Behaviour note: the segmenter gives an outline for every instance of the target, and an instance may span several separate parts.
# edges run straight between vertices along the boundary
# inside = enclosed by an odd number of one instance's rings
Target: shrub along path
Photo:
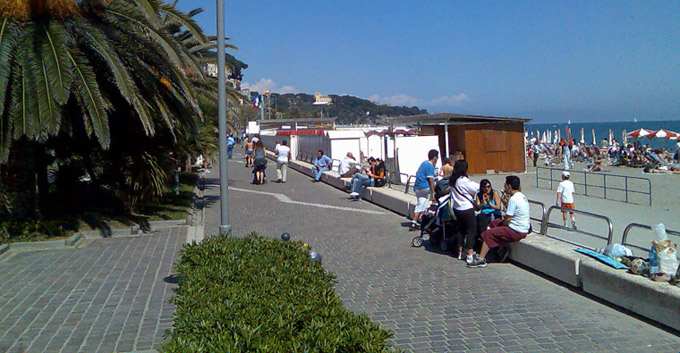
[[[364,312],[396,334],[395,341],[400,347],[410,351],[434,352],[469,351],[521,352],[536,351],[589,351],[678,351],[679,337],[511,264],[491,264],[487,269],[467,269],[463,263],[448,255],[421,248],[411,248],[409,242],[414,233],[399,226],[405,219],[365,202],[350,202],[345,193],[321,183],[311,183],[310,178],[289,170],[287,184],[269,183],[261,186],[251,185],[252,175],[245,167],[240,152],[229,163],[229,177],[232,187],[283,194],[296,201],[376,211],[376,214],[287,203],[270,195],[234,190],[230,192],[231,222],[237,237],[255,231],[264,236],[277,237],[284,231],[290,232],[294,238],[306,241],[322,254],[324,266],[338,276],[337,292],[349,309]],[[219,222],[219,206],[218,171],[216,167],[208,176],[206,220],[206,235],[217,231]],[[267,170],[270,182],[275,176],[275,166],[270,160]]]

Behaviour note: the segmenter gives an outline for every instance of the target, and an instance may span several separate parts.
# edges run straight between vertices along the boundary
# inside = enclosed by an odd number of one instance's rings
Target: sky
[[[443,0],[402,1],[362,0],[325,1],[226,1],[226,31],[231,43],[240,49],[229,52],[250,66],[244,72],[243,87],[282,93],[315,93],[357,96],[384,104],[418,106],[428,111],[531,118],[536,122],[580,121],[591,122],[646,120],[680,120],[680,1],[461,1]],[[179,0],[178,5],[183,11],[200,7],[206,10],[196,18],[208,34],[216,34],[215,0]]]

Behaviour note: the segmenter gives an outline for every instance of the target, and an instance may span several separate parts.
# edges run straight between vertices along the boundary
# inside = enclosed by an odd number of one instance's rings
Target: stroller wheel
[[[440,250],[446,252],[444,251],[448,251],[448,242],[446,240],[442,240],[440,243]]]
[[[413,247],[421,247],[423,244],[423,239],[421,236],[417,236],[412,239],[411,243]]]

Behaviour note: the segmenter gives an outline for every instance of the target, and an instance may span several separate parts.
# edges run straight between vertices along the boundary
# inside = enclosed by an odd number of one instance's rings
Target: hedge
[[[372,321],[365,315],[352,313],[344,308],[334,289],[335,277],[310,259],[309,252],[300,242],[273,240],[252,234],[245,238],[211,237],[198,244],[189,244],[184,247],[176,264],[179,286],[172,301],[176,306],[170,338],[162,348],[163,352],[390,352],[394,349],[389,341],[393,334]]]

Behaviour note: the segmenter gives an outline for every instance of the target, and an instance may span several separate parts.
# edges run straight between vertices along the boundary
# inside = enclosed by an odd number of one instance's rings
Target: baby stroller
[[[266,183],[266,167],[267,163],[266,160],[262,161],[256,160],[253,167],[252,172],[253,176],[253,180],[252,184],[258,185],[260,184],[257,178],[257,172],[259,172],[263,173],[263,182],[262,184]]]
[[[421,230],[420,234],[412,239],[411,243],[413,247],[422,247],[424,240],[424,234],[428,234],[430,243],[435,246],[438,245],[442,251],[447,251],[455,247],[450,243],[455,239],[455,235],[457,230],[455,218],[451,209],[450,194],[439,198],[439,204],[434,203],[425,211],[421,217]]]

